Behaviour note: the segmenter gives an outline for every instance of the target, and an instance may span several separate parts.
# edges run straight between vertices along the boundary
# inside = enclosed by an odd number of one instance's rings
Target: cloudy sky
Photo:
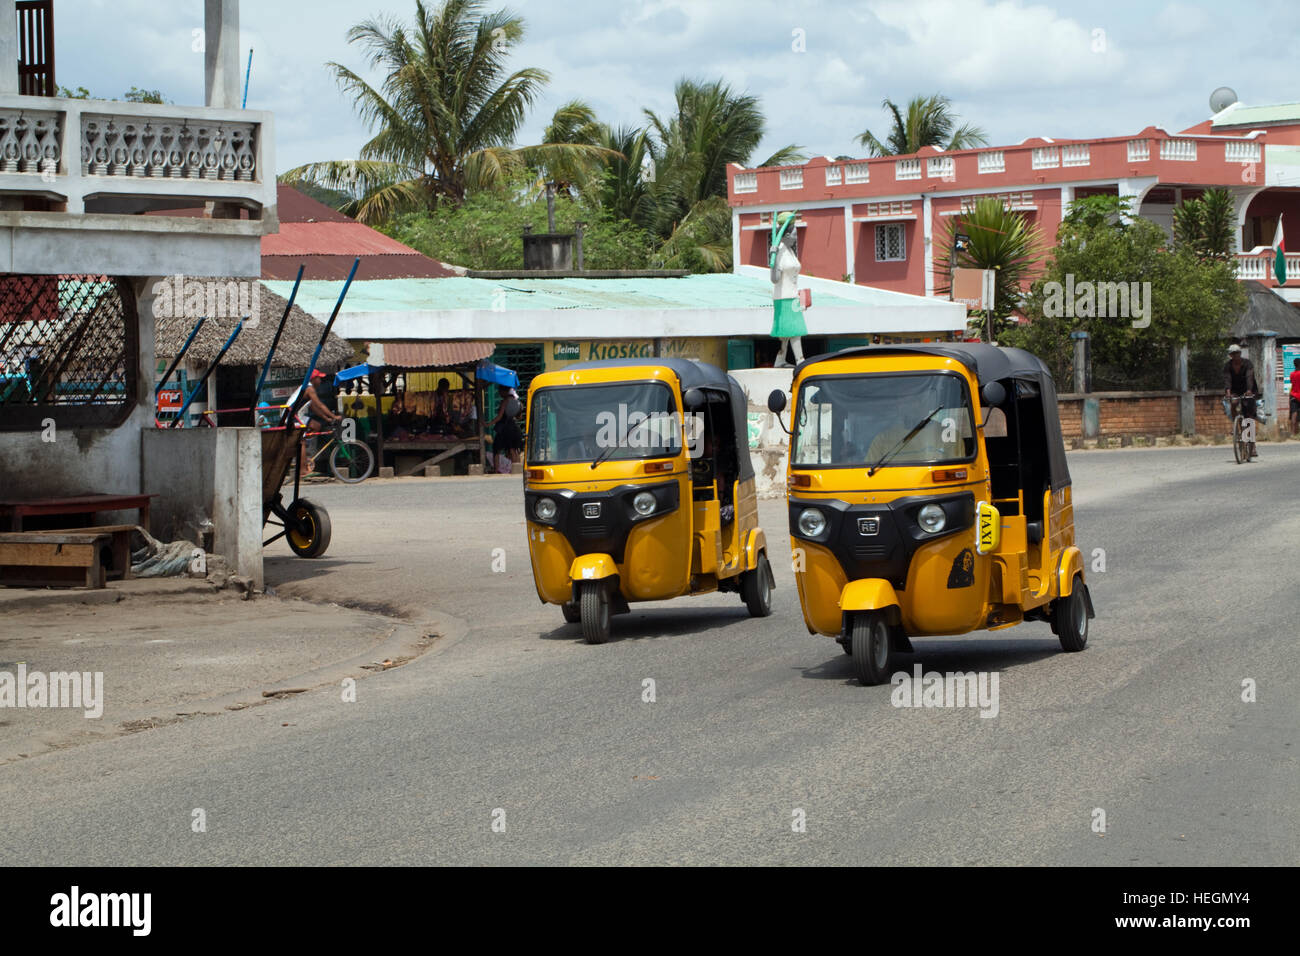
[[[534,143],[554,107],[574,97],[589,101],[604,122],[641,123],[643,108],[667,112],[678,77],[718,78],[760,97],[769,131],[753,162],[792,142],[811,154],[865,155],[854,139],[866,128],[883,137],[887,124],[879,102],[939,91],[951,97],[963,119],[984,127],[993,145],[1019,142],[1029,136],[1100,136],[1129,134],[1151,124],[1178,131],[1208,116],[1208,94],[1219,85],[1231,86],[1246,104],[1300,101],[1293,55],[1300,36],[1293,0],[1253,0],[1240,6],[1191,0],[1093,0],[1084,3],[1007,0],[519,0],[487,6],[510,8],[524,17],[527,31],[512,64],[549,70],[551,81],[519,140]],[[354,158],[367,136],[324,64],[333,60],[365,72],[362,52],[345,41],[349,26],[370,16],[410,18],[415,0],[244,0],[241,9],[242,57],[254,48],[248,106],[275,112],[279,171],[313,160]],[[86,87],[98,97],[119,97],[133,85],[158,90],[178,105],[203,103],[203,60],[194,37],[203,22],[203,0],[58,0],[56,7],[56,64],[61,85]]]

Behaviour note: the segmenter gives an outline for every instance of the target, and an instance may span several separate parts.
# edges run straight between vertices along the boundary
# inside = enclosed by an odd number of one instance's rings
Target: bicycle
[[[375,462],[374,453],[368,445],[354,437],[355,420],[344,417],[330,426],[330,439],[307,460],[312,471],[317,470],[317,459],[328,450],[332,449],[327,460],[330,473],[337,479],[345,483],[357,483],[366,479],[373,472]],[[305,433],[309,435],[327,434],[322,431]]]
[[[1233,450],[1236,463],[1240,464],[1250,461],[1251,451],[1255,443],[1257,422],[1255,404],[1255,397],[1253,393],[1239,396],[1230,396],[1231,410],[1229,414],[1233,416],[1232,433]]]

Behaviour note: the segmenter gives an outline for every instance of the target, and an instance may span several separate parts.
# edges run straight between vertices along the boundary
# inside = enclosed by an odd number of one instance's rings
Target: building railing
[[[41,196],[70,214],[91,211],[142,211],[215,201],[236,202],[247,207],[275,207],[270,113],[197,107],[82,100],[4,94],[0,96],[0,194]]]
[[[1236,266],[1237,278],[1241,280],[1253,280],[1275,285],[1274,268],[1275,253],[1267,247],[1258,247],[1251,251],[1238,253],[1236,257]],[[1285,254],[1285,260],[1288,279],[1294,276],[1300,276],[1300,255]]]

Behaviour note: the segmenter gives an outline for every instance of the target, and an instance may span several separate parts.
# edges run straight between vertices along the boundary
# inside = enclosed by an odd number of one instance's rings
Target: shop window
[[[905,224],[883,224],[875,226],[875,233],[876,261],[901,261],[905,259]]]
[[[541,343],[499,344],[488,360],[494,363],[514,370],[519,376],[520,384],[517,390],[522,402],[526,403],[528,390],[534,377],[544,371],[544,349]],[[485,420],[490,421],[496,414],[499,402],[498,391],[495,387],[486,387],[484,391],[484,404]]]

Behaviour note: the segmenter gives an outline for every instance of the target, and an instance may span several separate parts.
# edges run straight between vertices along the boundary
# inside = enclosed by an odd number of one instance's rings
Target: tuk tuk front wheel
[[[773,588],[772,572],[765,552],[760,552],[753,570],[743,574],[741,582],[741,594],[751,617],[766,617],[772,613],[771,597]]]
[[[1084,586],[1081,576],[1075,575],[1073,582],[1071,594],[1054,602],[1052,613],[1052,625],[1057,634],[1063,650],[1067,652],[1078,652],[1085,649],[1088,637],[1088,620],[1087,607],[1084,595]]]
[[[588,644],[600,644],[605,642],[610,634],[610,605],[604,583],[597,581],[588,581],[581,584],[580,601],[580,617],[583,636]]]
[[[890,629],[884,615],[878,612],[866,612],[853,615],[849,652],[852,658],[856,675],[863,685],[870,686],[886,682],[891,675],[892,653]]]

